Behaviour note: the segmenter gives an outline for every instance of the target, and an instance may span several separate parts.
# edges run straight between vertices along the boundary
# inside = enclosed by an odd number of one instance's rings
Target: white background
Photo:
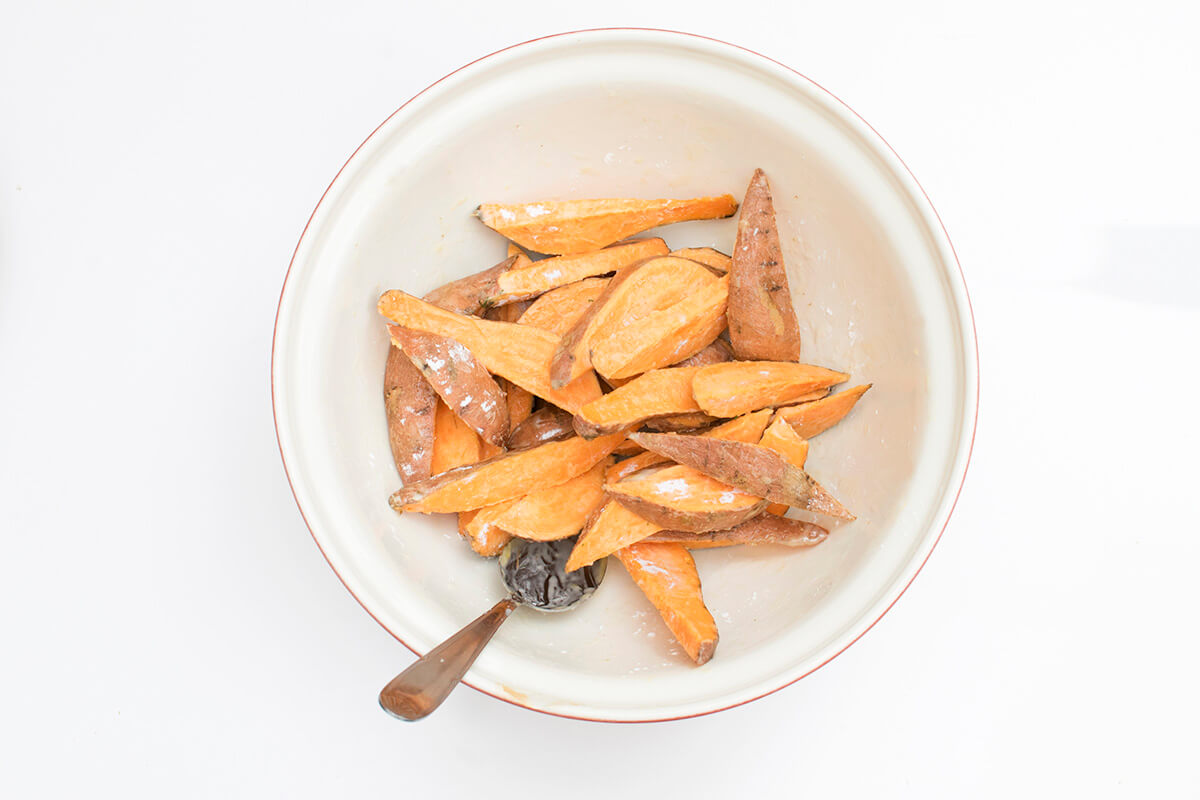
[[[1200,23],[1191,3],[823,3],[703,5],[693,2],[329,3],[4,3],[0,4],[0,560],[0,796],[34,796],[867,797],[1194,796],[1200,791],[1198,653],[1200,338]],[[321,192],[351,151],[393,108],[448,71],[500,47],[554,31],[619,24],[678,28],[733,41],[788,63],[840,96],[892,143],[928,191],[953,238],[976,306],[983,380],[977,447],[964,494],[944,539],[911,590],[865,638],[818,673],[767,699],[707,718],[639,727],[546,718],[462,689],[429,721],[405,726],[376,707],[377,688],[413,658],[357,605],[322,559],[296,510],[281,468],[272,426],[268,374],[274,306],[294,244]]]

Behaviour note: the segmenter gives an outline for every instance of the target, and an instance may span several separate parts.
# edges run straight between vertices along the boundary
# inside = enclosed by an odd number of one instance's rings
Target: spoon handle
[[[499,627],[518,604],[510,598],[500,602],[422,657],[393,679],[380,693],[379,701],[384,710],[400,719],[415,721],[423,718],[439,707],[473,663]]]

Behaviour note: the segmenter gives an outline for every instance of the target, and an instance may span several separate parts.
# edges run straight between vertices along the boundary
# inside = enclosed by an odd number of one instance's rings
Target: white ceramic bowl
[[[395,286],[416,294],[502,259],[505,244],[469,214],[478,202],[609,196],[680,197],[728,192],[740,197],[755,166],[765,168],[773,185],[788,272],[803,331],[805,360],[842,369],[875,386],[845,423],[813,440],[808,467],[860,517],[811,550],[752,548],[697,553],[705,597],[721,629],[715,659],[694,668],[619,566],[592,599],[567,615],[520,612],[507,623],[467,676],[470,686],[528,708],[560,715],[611,721],[645,721],[708,713],[768,694],[815,670],[863,634],[896,601],[930,554],[951,514],[969,459],[977,401],[976,347],[967,293],[950,243],[929,201],[894,151],[848,107],[800,74],[755,53],[700,37],[662,31],[602,30],[552,36],[500,51],[454,72],[406,103],[367,138],[335,178],[314,212],[296,249],[279,304],[273,355],[273,395],[280,450],[300,509],[323,553],[352,594],[386,629],[417,653],[426,651],[502,596],[496,563],[478,558],[460,541],[450,518],[393,514],[385,499],[399,484],[389,458],[380,381],[388,341],[374,307],[379,293]],[[672,245],[732,248],[736,221],[682,223],[657,231]]]

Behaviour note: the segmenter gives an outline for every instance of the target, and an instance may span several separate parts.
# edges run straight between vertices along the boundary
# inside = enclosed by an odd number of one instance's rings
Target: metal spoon
[[[385,686],[379,697],[380,706],[392,716],[410,721],[422,719],[436,709],[460,681],[499,627],[519,604],[550,612],[566,611],[591,594],[603,579],[606,569],[606,558],[569,574],[564,567],[576,540],[572,538],[551,542],[538,542],[514,539],[506,546],[499,559],[502,579],[510,595],[419,659]]]

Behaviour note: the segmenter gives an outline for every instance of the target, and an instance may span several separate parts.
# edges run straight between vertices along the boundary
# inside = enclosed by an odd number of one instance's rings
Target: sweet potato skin
[[[828,529],[812,523],[773,515],[764,515],[757,516],[730,529],[700,533],[665,530],[651,534],[643,542],[667,542],[680,544],[690,549],[698,549],[739,545],[744,544],[748,545],[771,544],[792,547],[810,547],[825,541],[829,534]]]
[[[645,427],[658,432],[673,432],[692,431],[712,424],[720,419],[703,413],[693,413],[676,415],[657,419],[653,419],[645,421]]]
[[[673,466],[651,471],[649,475],[637,475],[603,486],[606,493],[639,516],[665,529],[694,532],[702,532],[728,529],[759,515],[767,505],[767,501],[733,488],[687,467]]]
[[[775,502],[852,520],[854,516],[806,474],[774,451],[762,446],[698,436],[686,436],[678,434],[632,433],[628,437],[643,447],[749,493]]]
[[[568,438],[574,434],[573,415],[558,407],[547,406],[532,414],[513,430],[508,439],[507,446],[508,450],[521,450],[549,442]]]
[[[574,413],[587,402],[601,395],[595,374],[585,374],[559,390],[550,385],[547,365],[560,339],[547,331],[525,325],[478,319],[449,312],[395,289],[381,294],[378,305],[380,313],[394,324],[450,337],[462,343],[489,372],[505,378],[547,401]]]
[[[840,422],[854,407],[866,391],[871,388],[871,384],[857,386],[829,396],[799,405],[780,408],[777,412],[777,416],[789,423],[799,436],[808,439],[821,433]]]
[[[689,220],[728,217],[736,211],[738,205],[731,195],[683,200],[595,199],[511,204],[482,204],[475,212],[484,224],[525,248],[545,254],[576,254],[596,250],[659,225]]]
[[[433,389],[400,349],[393,345],[389,345],[384,377],[384,399],[390,449],[396,467],[404,484],[428,478],[432,473],[436,410],[439,401]]]
[[[706,413],[720,417],[732,417],[765,407],[773,407],[795,402],[801,398],[824,395],[829,386],[848,379],[848,375],[821,367],[790,362],[752,361],[732,361],[705,366],[698,371],[693,380],[693,392],[699,406]]]
[[[764,171],[757,169],[749,185],[739,218],[736,244],[732,257],[728,317],[731,344],[736,355],[742,360],[797,361],[800,357],[800,334],[783,261],[770,187]]]
[[[800,469],[804,469],[809,449],[809,442],[796,434],[789,424],[776,414],[759,441],[760,445],[773,450],[779,454],[792,465]],[[787,513],[788,506],[776,502],[767,508],[768,513],[782,515]]]
[[[397,326],[389,326],[392,340],[418,369],[428,383],[447,405],[486,441],[497,446],[503,446],[509,432],[509,411],[506,397],[499,385],[466,347],[454,339],[436,334]]]
[[[734,357],[731,347],[724,339],[718,338],[695,354],[672,365],[676,367],[705,366],[732,361]]]
[[[519,256],[511,255],[504,260],[490,268],[443,285],[426,294],[423,299],[427,302],[454,313],[469,315],[478,315],[494,303],[499,294],[497,283],[499,276],[510,269],[517,261]]]
[[[617,551],[617,556],[636,584],[657,609],[672,634],[697,665],[702,665],[712,658],[719,639],[716,623],[703,601],[700,580],[693,558],[684,546],[668,543],[638,543]]]
[[[511,451],[475,464],[461,466],[401,488],[389,498],[389,503],[396,512],[413,511],[425,513],[463,511],[489,506],[527,494],[534,489],[559,485],[589,470],[604,459],[626,437],[622,431],[608,436],[589,441],[577,437],[541,445],[522,451]]]
[[[697,368],[675,368],[649,371],[609,393],[592,401],[580,409],[574,419],[575,430],[582,436],[591,438],[639,424],[649,419],[699,411],[691,393],[691,382]]]
[[[696,435],[751,443],[759,442],[772,417],[772,410],[762,409],[725,422]],[[644,451],[616,465],[614,473],[607,479],[612,482],[641,469],[670,461],[670,459],[653,452]]]

